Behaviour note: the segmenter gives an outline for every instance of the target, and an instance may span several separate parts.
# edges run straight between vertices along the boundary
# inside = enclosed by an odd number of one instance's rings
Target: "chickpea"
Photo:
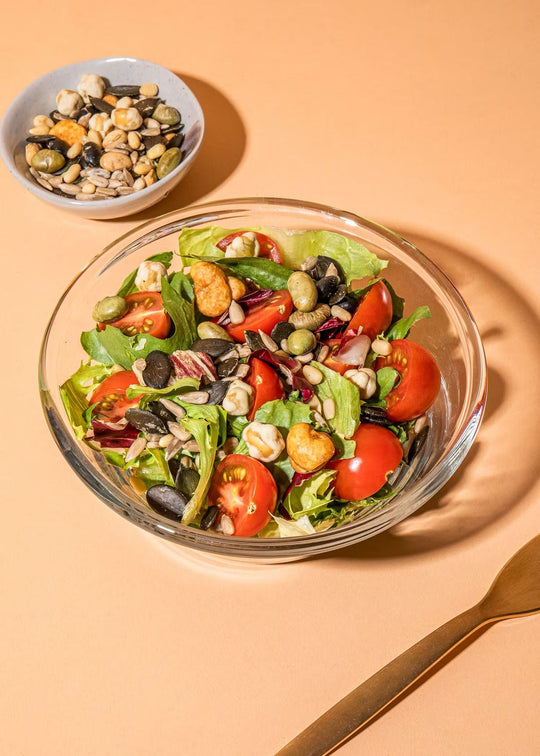
[[[195,297],[196,303],[199,310],[203,315],[210,317],[216,317],[222,314],[229,308],[232,300],[232,294],[225,274],[217,264],[208,262],[198,261],[192,265],[190,273],[194,283]]]
[[[248,446],[250,456],[263,462],[270,462],[277,459],[285,447],[285,442],[282,435],[277,427],[271,424],[256,422],[251,422],[244,430],[242,435]]]

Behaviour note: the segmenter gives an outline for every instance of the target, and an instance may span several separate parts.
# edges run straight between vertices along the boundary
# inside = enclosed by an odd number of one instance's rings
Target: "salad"
[[[320,230],[300,231],[275,228],[229,229],[214,226],[180,231],[178,252],[165,252],[149,257],[92,310],[94,325],[80,335],[87,358],[59,390],[75,436],[102,454],[109,463],[126,471],[131,485],[155,512],[191,527],[244,537],[285,537],[309,534],[350,522],[362,509],[378,505],[396,493],[392,483],[412,459],[428,433],[426,413],[440,390],[440,372],[432,354],[408,336],[416,321],[431,316],[424,305],[405,316],[404,303],[383,274],[388,263],[346,236]]]

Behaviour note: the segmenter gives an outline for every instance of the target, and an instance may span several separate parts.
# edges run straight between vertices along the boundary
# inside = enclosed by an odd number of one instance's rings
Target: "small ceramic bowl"
[[[40,77],[24,89],[15,99],[7,110],[0,125],[0,155],[12,175],[27,189],[37,197],[59,208],[83,217],[102,219],[114,218],[134,214],[157,203],[169,194],[189,170],[195,159],[203,139],[204,129],[204,119],[201,107],[195,96],[182,80],[169,70],[151,62],[129,57],[111,57],[85,61],[64,66]],[[76,89],[80,78],[84,73],[96,73],[114,85],[156,83],[159,88],[159,97],[181,112],[185,138],[182,146],[183,158],[179,166],[166,176],[152,185],[130,195],[99,200],[80,200],[58,194],[40,186],[32,176],[25,158],[25,139],[34,117],[39,114],[49,114],[56,106],[56,95],[62,89]]]
[[[81,479],[108,505],[135,524],[174,543],[206,554],[257,563],[285,562],[342,548],[383,532],[419,509],[448,481],[471,447],[482,418],[486,396],[486,363],[478,330],[461,296],[442,272],[421,252],[393,232],[356,215],[325,206],[293,200],[247,198],[221,201],[185,208],[144,223],[113,242],[70,284],[55,309],[44,338],[40,359],[40,380],[41,398],[47,421],[62,453]],[[414,338],[436,357],[443,378],[438,398],[427,413],[430,427],[425,445],[399,477],[394,498],[360,511],[353,521],[333,529],[293,538],[246,538],[224,535],[179,524],[150,510],[144,496],[132,489],[127,472],[108,464],[103,455],[76,439],[61,400],[59,386],[87,356],[81,348],[80,333],[88,328],[94,303],[117,289],[120,282],[149,255],[177,248],[179,233],[185,228],[202,228],[213,224],[233,229],[272,225],[284,229],[321,229],[345,235],[389,261],[388,278],[406,302],[407,313],[422,304],[430,307],[431,318],[415,325]]]

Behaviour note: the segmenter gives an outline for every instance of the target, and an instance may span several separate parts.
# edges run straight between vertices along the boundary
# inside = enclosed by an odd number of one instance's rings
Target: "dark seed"
[[[169,469],[171,474],[172,478],[175,479],[177,475],[181,465],[179,459],[175,457],[172,457],[168,462]]]
[[[97,145],[93,142],[87,142],[82,149],[82,164],[86,167],[99,167],[102,154],[102,152]]]
[[[210,506],[206,511],[202,517],[200,526],[202,530],[207,530],[212,527],[216,520],[220,509],[216,506]]]
[[[48,144],[48,142],[53,138],[48,134],[46,135],[31,135],[26,137],[26,141],[30,143],[44,144]]]
[[[350,296],[346,296],[346,297],[339,301],[339,306],[343,309],[350,313],[351,315],[355,313],[358,307],[358,302],[355,298]]]
[[[117,85],[113,86],[109,86],[106,91],[107,94],[111,94],[119,97],[128,96],[132,97],[139,95],[139,85]]]
[[[157,144],[163,143],[163,137],[160,135],[153,136],[143,137],[143,141],[145,148],[147,151]]]
[[[151,412],[162,420],[166,423],[171,422],[177,422],[177,417],[171,412],[159,401],[152,401],[148,403],[147,407]]]
[[[199,339],[194,342],[191,347],[191,350],[197,352],[203,352],[213,357],[218,357],[230,350],[233,346],[232,342],[223,339],[215,338],[210,338],[206,339]]]
[[[360,415],[361,422],[371,423],[383,426],[387,426],[392,425],[392,421],[387,418],[387,414],[385,409],[381,407],[371,406],[365,404],[361,406]]]
[[[152,388],[161,389],[167,386],[172,370],[172,363],[169,355],[159,350],[154,350],[145,357],[146,365],[143,371],[143,379],[146,385]]]
[[[153,434],[162,434],[164,435],[168,433],[168,428],[164,421],[150,411],[137,408],[131,408],[126,411],[125,416],[129,423],[142,432]]]
[[[199,473],[194,469],[180,465],[176,476],[175,477],[175,485],[178,491],[188,498],[188,501],[192,497],[199,483],[200,477]]]
[[[429,430],[429,426],[424,426],[420,431],[415,437],[409,449],[407,457],[407,463],[410,464],[414,457],[418,455],[422,449],[426,441]]]
[[[187,502],[186,497],[174,487],[163,484],[158,484],[149,488],[146,493],[147,502],[152,509],[159,514],[173,520],[181,521]]]
[[[340,283],[345,283],[346,279],[345,275],[341,266],[336,260],[326,256],[318,256],[316,265],[311,269],[308,272],[310,276],[317,280],[325,276],[329,267],[332,263],[336,267],[338,276],[340,280]]]
[[[160,98],[146,98],[135,103],[134,103],[133,107],[139,111],[143,117],[143,118],[150,117],[154,111],[157,105],[161,102]]]
[[[65,156],[69,149],[69,145],[61,139],[54,137],[50,137],[47,146],[48,149],[56,150]]]
[[[230,383],[225,381],[217,381],[211,383],[204,387],[204,390],[208,392],[209,394],[208,404],[219,405],[223,400],[227,391],[230,386]]]
[[[236,369],[239,363],[239,358],[231,358],[218,363],[216,368],[218,377],[223,378],[230,376]]]
[[[93,107],[95,107],[99,112],[103,112],[109,114],[111,114],[115,107],[103,99],[92,97],[90,97],[90,101]]]
[[[49,115],[49,117],[53,120],[58,122],[59,121],[64,120],[68,117],[66,116],[61,114],[57,111],[51,111]]]
[[[281,321],[275,325],[271,332],[271,338],[279,345],[283,339],[287,339],[291,333],[295,330],[294,326],[290,323],[286,321]]]
[[[340,284],[337,288],[333,294],[329,297],[328,302],[329,305],[332,306],[339,303],[340,304],[343,299],[347,296],[348,292],[347,286],[344,284]]]
[[[319,301],[326,302],[334,295],[339,286],[340,282],[338,277],[330,275],[331,276],[326,276],[316,282],[316,286],[319,294]]]
[[[245,337],[245,341],[252,351],[256,351],[262,349],[266,349],[266,346],[258,333],[247,329],[244,333]]]
[[[180,147],[182,144],[184,140],[185,136],[183,133],[178,133],[170,140],[166,142],[168,148]]]
[[[168,125],[166,129],[163,130],[164,135],[165,134],[169,133],[178,132],[185,128],[183,123],[179,123],[172,125]]]

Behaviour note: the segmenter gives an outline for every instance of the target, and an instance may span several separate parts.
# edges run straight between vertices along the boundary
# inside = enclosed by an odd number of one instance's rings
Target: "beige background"
[[[166,201],[138,217],[115,222],[75,220],[37,201],[0,168],[2,271],[2,506],[0,590],[0,754],[7,756],[261,756],[271,754],[331,704],[420,637],[479,598],[503,562],[539,529],[538,460],[538,158],[539,5],[532,0],[373,2],[298,0],[173,3],[40,3],[30,0],[3,7],[1,111],[24,86],[45,71],[75,60],[126,53],[159,62],[183,76],[200,99],[207,118],[207,138],[193,172]],[[399,230],[441,265],[464,294],[483,334],[490,370],[490,393],[485,423],[464,466],[429,506],[387,534],[334,555],[291,565],[251,569],[209,564],[178,552],[129,524],[99,502],[63,461],[41,416],[35,371],[41,337],[51,310],[66,285],[92,255],[139,220],[199,200],[249,195],[305,198],[352,210]],[[538,730],[540,618],[510,620],[488,630],[339,752],[345,754],[529,755],[540,752]]]

